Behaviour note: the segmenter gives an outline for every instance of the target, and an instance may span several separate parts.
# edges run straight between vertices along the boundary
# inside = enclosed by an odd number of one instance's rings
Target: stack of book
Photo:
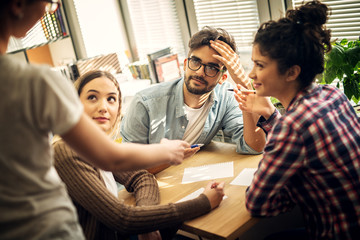
[[[57,11],[51,14],[52,13],[46,13],[41,19],[41,24],[45,35],[47,40],[54,40],[68,35],[68,34],[65,27],[64,20],[63,16],[60,9],[57,10]]]
[[[149,53],[147,56],[149,64],[150,76],[151,82],[154,83],[159,83],[159,81],[156,70],[155,60],[161,57],[166,55],[171,54],[172,50],[171,47],[167,47],[163,49],[161,49],[152,53]]]
[[[138,62],[134,62],[128,65],[130,71],[134,79],[150,79],[149,65],[147,62],[141,61],[136,61]]]

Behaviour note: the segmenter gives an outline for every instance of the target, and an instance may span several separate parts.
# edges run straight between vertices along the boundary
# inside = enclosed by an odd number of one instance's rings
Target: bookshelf
[[[24,56],[22,57],[26,62],[34,63],[47,64],[51,66],[58,66],[64,64],[64,59],[69,62],[76,60],[76,55],[69,32],[64,11],[61,5],[57,10],[57,11],[51,14],[46,12],[43,17],[37,22],[33,28],[31,28],[25,37],[20,39],[11,38],[8,47],[7,54],[11,54],[15,57]],[[56,49],[54,48],[61,48],[61,51]]]

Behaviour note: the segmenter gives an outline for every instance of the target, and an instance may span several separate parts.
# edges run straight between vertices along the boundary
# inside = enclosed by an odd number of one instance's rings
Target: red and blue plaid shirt
[[[286,113],[282,116],[276,111],[266,122],[264,118],[260,119],[258,124],[268,133],[267,143],[257,171],[251,184],[247,190],[246,204],[247,208],[253,216],[274,216],[280,213],[288,211],[296,205],[300,207],[303,214],[307,230],[311,239],[360,239],[360,119],[344,94],[335,87],[328,85],[312,86],[299,93],[291,102]]]

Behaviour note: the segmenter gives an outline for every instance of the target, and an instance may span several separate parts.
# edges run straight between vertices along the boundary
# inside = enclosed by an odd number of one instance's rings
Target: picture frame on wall
[[[181,78],[181,71],[179,62],[178,58],[178,54],[174,53],[173,53],[158,58],[154,60],[155,69],[157,78],[159,83],[164,82],[175,80],[179,78]]]

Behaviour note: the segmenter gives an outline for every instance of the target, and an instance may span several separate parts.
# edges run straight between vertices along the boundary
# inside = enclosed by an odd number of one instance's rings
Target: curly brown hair
[[[297,65],[301,67],[301,72],[298,78],[301,89],[305,88],[311,84],[314,80],[316,75],[324,72],[324,53],[331,50],[330,35],[330,31],[324,26],[328,17],[328,7],[324,4],[318,1],[311,1],[295,9],[287,11],[285,17],[275,21],[270,21],[262,24],[259,28],[255,37],[253,44],[258,46],[262,55],[270,57],[278,62],[278,69],[280,73],[284,73],[292,66]]]

